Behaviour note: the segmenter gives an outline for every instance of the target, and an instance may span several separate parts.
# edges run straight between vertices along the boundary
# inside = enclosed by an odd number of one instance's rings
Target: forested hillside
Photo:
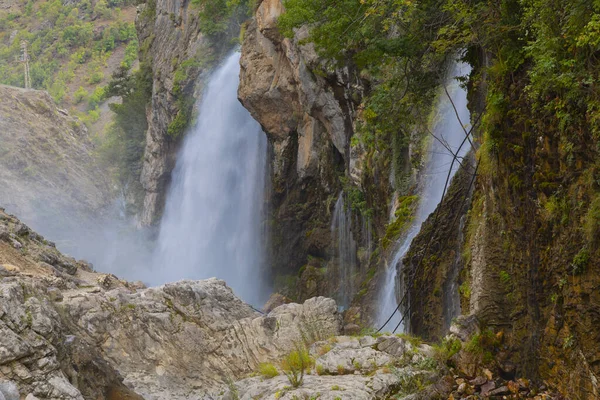
[[[0,12],[0,83],[21,87],[25,85],[22,45],[26,41],[29,58],[29,66],[32,88],[48,91],[59,105],[75,113],[90,126],[95,126],[100,132],[111,118],[106,117],[108,107],[101,107],[105,99],[104,87],[110,79],[112,73],[122,66],[128,69],[134,65],[137,59],[138,45],[134,21],[136,13],[134,2],[126,0],[104,1],[32,1],[10,0]],[[99,125],[94,125],[105,115]]]

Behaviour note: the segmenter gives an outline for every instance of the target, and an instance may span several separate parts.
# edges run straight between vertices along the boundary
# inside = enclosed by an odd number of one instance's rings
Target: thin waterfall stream
[[[455,77],[468,75],[470,68],[466,63],[456,63],[450,70],[450,78],[447,84],[448,93],[454,104],[454,108],[445,93],[441,94],[436,109],[431,131],[435,136],[443,141],[445,145],[432,138],[429,148],[429,157],[421,174],[421,188],[419,194],[420,200],[419,205],[408,229],[396,245],[397,249],[394,253],[385,273],[385,281],[379,302],[379,314],[377,318],[377,325],[382,326],[393,313],[393,316],[383,328],[383,331],[393,331],[398,325],[398,330],[403,331],[405,327],[402,321],[402,307],[394,313],[404,292],[404,283],[400,271],[402,267],[402,260],[408,251],[413,240],[421,230],[421,225],[436,208],[441,200],[449,168],[452,164],[453,154],[457,152],[459,157],[464,157],[470,149],[469,141],[458,152],[459,148],[465,137],[465,129],[458,120],[456,113],[463,124],[468,124],[470,120],[470,115],[467,105],[467,92],[458,84]],[[456,161],[452,167],[451,178],[456,172],[460,164]]]
[[[353,237],[351,228],[352,224],[352,216],[351,211],[343,192],[341,192],[335,205],[333,215],[331,227],[332,235],[334,242],[334,259],[337,265],[335,271],[337,272],[336,276],[330,277],[339,283],[336,299],[340,308],[346,310],[349,306],[355,289],[354,281],[357,270],[358,262],[356,257],[357,245]]]
[[[266,171],[267,140],[259,125],[239,102],[237,96],[239,80],[239,52],[234,52],[210,77],[200,105],[198,122],[185,139],[174,170],[155,250],[153,284],[182,279],[201,279],[215,277],[222,279],[246,302],[256,305],[262,305],[268,295],[264,281],[264,242],[262,224]]]

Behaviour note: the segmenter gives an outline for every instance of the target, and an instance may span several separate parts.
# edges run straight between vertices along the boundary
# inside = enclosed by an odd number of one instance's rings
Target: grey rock
[[[450,327],[450,333],[458,337],[461,341],[465,342],[469,340],[473,335],[479,332],[479,321],[475,315],[469,315],[467,316],[461,315],[454,320]]]
[[[59,288],[53,287],[48,287],[46,291],[46,292],[48,296],[51,301],[58,302],[63,300],[63,295]]]
[[[23,246],[17,239],[11,238],[10,241],[12,245],[15,249],[20,250]]]
[[[382,336],[377,339],[377,350],[385,352],[395,357],[402,357],[407,352],[412,350],[413,346],[408,342],[401,338],[394,336]]]
[[[20,398],[19,391],[17,386],[16,383],[9,381],[3,381],[5,382],[0,382],[0,394],[3,395],[6,400],[19,400]],[[2,398],[1,396],[0,399]]]
[[[29,234],[30,230],[25,224],[19,223],[14,228],[14,233],[19,236],[25,236]]]
[[[500,386],[500,387],[489,392],[490,396],[494,396],[501,395],[510,394],[510,391],[508,387],[506,386]]]
[[[487,382],[481,386],[481,395],[484,396],[488,396],[492,390],[496,388],[496,385],[494,381],[489,381]]]
[[[367,348],[351,349],[337,348],[333,349],[319,358],[315,361],[316,365],[320,365],[323,370],[329,374],[352,373],[356,371],[373,371],[378,369],[391,363],[393,359],[389,354],[366,347]]]

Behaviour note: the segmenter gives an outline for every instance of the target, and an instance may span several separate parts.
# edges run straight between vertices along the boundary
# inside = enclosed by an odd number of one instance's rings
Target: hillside
[[[132,2],[126,1],[62,1],[5,1],[0,8],[0,84],[25,87],[24,66],[20,61],[22,57],[22,43],[26,40],[30,63],[31,88],[47,90],[56,102],[73,114],[79,116],[91,129],[92,133],[102,133],[110,119],[106,117],[108,109],[101,106],[104,101],[103,88],[121,64],[129,68],[136,64],[138,47],[134,22],[136,10]]]
[[[99,215],[111,200],[111,190],[106,172],[99,165],[93,156],[94,146],[85,125],[56,106],[50,95],[45,91],[29,90],[0,85],[0,170],[0,203],[29,222],[37,226],[43,226],[57,232],[92,215]],[[59,237],[68,237],[69,234],[61,233]]]

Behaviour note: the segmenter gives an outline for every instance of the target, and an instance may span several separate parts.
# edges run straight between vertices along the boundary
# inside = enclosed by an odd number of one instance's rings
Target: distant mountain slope
[[[87,129],[80,121],[70,116],[64,111],[58,108],[47,92],[34,90],[28,90],[0,85],[0,168],[0,203],[7,207],[10,211],[18,214],[31,223],[37,218],[48,220],[66,221],[80,218],[98,211],[108,203],[110,189],[106,175],[98,166],[91,154],[93,145],[89,138]]]

